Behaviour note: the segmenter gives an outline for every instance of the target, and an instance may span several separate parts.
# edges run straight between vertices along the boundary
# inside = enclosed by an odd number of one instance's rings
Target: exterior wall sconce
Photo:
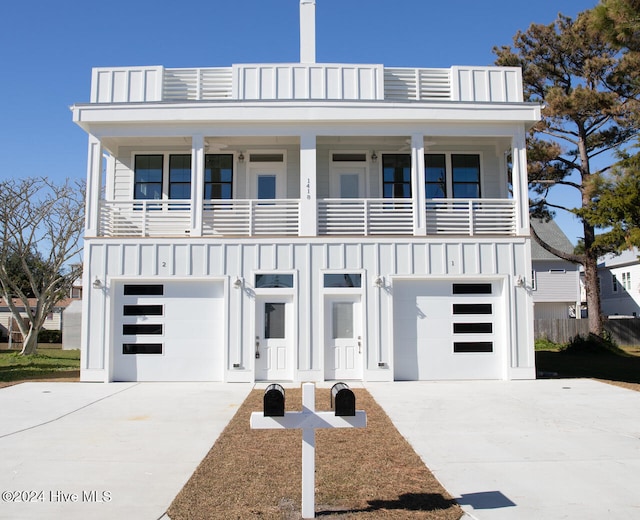
[[[237,276],[233,283],[233,287],[236,289],[240,289],[242,286],[243,282],[241,278]]]
[[[515,279],[514,285],[517,287],[524,287],[525,285],[525,278],[520,275],[517,275]]]
[[[245,159],[244,155],[245,154],[241,151],[238,156],[238,161],[241,163],[243,163]]]
[[[96,276],[94,282],[93,280],[92,287],[95,289],[101,289],[103,286],[103,284],[100,279]]]
[[[378,157],[375,151],[372,151],[371,156],[371,158],[372,162],[376,162],[378,158]]]
[[[377,288],[382,288],[384,285],[384,278],[379,275],[375,277],[373,281],[373,286]]]

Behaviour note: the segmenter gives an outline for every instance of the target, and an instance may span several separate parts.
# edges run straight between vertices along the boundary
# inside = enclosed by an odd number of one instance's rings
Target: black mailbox
[[[355,405],[355,396],[352,390],[344,383],[336,383],[331,389],[331,407],[335,412],[335,416],[356,416]]]
[[[264,416],[277,417],[283,417],[285,414],[285,392],[283,387],[278,384],[270,384],[265,391],[263,399],[263,404]]]

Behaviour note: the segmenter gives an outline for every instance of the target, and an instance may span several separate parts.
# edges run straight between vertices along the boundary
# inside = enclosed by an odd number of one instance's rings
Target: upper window
[[[617,292],[618,290],[618,283],[617,278],[615,274],[612,274],[612,290],[613,292]]]
[[[382,163],[383,161],[383,196],[386,198],[411,198],[411,156],[408,154],[383,154]]]
[[[425,190],[427,199],[440,198],[447,198],[446,177],[446,156],[443,154],[425,154]]]
[[[425,154],[425,193],[427,199],[444,198],[450,197],[457,198],[480,198],[480,156],[476,154],[445,154]]]
[[[204,199],[232,199],[233,187],[233,154],[207,154],[205,157]]]
[[[452,176],[453,198],[480,198],[480,161],[478,155],[466,155],[456,154],[451,156],[452,164]]]
[[[623,272],[622,275],[622,287],[628,291],[631,290],[631,272]]]
[[[185,154],[183,155],[171,155],[169,159],[169,199],[191,199],[191,155]]]
[[[163,155],[138,155],[135,157],[134,194],[135,199],[147,200],[162,199],[163,173]]]
[[[134,163],[134,198],[140,200],[177,199],[187,200],[191,198],[191,185],[192,167],[190,154],[172,154],[167,156],[163,154],[136,155]],[[206,154],[205,159],[204,184],[204,199],[231,199],[233,184],[233,154]]]

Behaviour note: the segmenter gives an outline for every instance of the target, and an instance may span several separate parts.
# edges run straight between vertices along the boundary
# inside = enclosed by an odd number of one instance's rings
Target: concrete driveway
[[[365,383],[367,388],[447,490],[459,501],[469,518],[481,520],[628,519],[640,517],[640,393],[588,380]],[[0,390],[0,519],[116,519],[157,520],[162,516],[252,388],[252,384],[192,383],[27,383]]]
[[[589,380],[572,380],[369,383],[365,385],[444,487],[456,498],[470,518],[481,520],[627,519],[640,518],[640,393]]]
[[[35,519],[93,520],[122,518],[153,520],[160,518],[201,461],[252,388],[252,384],[192,383],[25,383],[0,390],[0,519]]]

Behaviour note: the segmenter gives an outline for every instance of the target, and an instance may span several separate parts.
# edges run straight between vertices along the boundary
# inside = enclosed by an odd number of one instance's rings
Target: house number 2
[[[307,181],[306,186],[307,190],[307,194],[306,196],[307,200],[310,200],[311,198],[311,189],[310,178],[308,178]]]

